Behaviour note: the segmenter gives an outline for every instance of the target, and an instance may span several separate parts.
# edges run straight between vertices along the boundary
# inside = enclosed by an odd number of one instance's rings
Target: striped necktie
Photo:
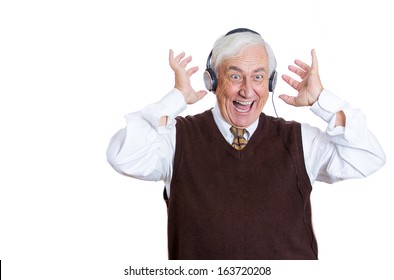
[[[246,129],[242,129],[232,126],[230,129],[231,133],[234,135],[234,139],[232,145],[232,147],[236,149],[237,150],[241,150],[246,146],[247,142],[247,141],[244,136]]]

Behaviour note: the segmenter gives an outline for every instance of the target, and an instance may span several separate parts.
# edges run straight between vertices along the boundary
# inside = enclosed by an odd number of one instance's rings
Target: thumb
[[[311,68],[316,69],[318,69],[318,62],[316,53],[315,49],[312,49],[311,52],[312,59]]]
[[[187,104],[193,104],[199,101],[204,97],[207,95],[207,91],[201,90],[202,91],[195,92],[187,97],[185,97],[185,100]]]
[[[281,99],[287,104],[289,105],[296,106],[296,100],[294,96],[290,96],[285,94],[280,94],[282,95],[277,96]]]
[[[197,92],[196,93],[198,97],[198,100],[200,100],[206,96],[208,92],[204,90],[201,90]]]

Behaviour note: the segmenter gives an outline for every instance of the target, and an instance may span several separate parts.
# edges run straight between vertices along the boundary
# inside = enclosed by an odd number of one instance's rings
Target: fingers
[[[292,65],[289,65],[288,69],[299,76],[302,80],[306,75],[308,73],[303,70]]]
[[[185,52],[181,52],[180,54],[175,57],[175,60],[178,64],[180,60],[185,56]]]
[[[294,63],[305,71],[308,72],[310,69],[309,65],[302,61],[298,59],[297,58],[294,62]]]
[[[179,65],[183,68],[185,69],[190,62],[192,61],[192,57],[190,56],[184,59],[180,60]],[[182,58],[184,57],[184,53],[182,57]]]
[[[293,62],[303,70],[306,72],[310,71],[312,69],[318,69],[318,64],[317,57],[315,49],[312,49],[311,52],[312,61],[311,66],[310,66],[304,62],[298,59],[297,59]],[[290,67],[289,69],[291,70]],[[297,74],[299,73],[297,73],[295,72]],[[293,70],[292,71],[294,72]]]
[[[182,52],[175,57],[174,58],[174,53],[172,49],[170,49],[169,56],[169,60],[171,68],[174,70],[179,67],[185,69],[190,62],[192,61],[192,57],[190,56],[186,58],[184,58],[185,56],[185,52]]]
[[[182,68],[186,68],[187,64],[191,62],[192,58],[191,56],[188,57],[184,59],[185,55],[185,52],[183,52],[181,53],[174,58],[174,62],[177,64],[179,64]]]
[[[199,67],[198,66],[194,66],[196,67],[193,67],[187,70],[186,73],[189,77],[191,76],[198,71]]]
[[[298,59],[295,59],[294,62],[298,67],[297,67],[293,65],[289,65],[288,68],[289,70],[297,75],[302,79],[304,79],[311,70],[317,70],[318,68],[318,63],[315,49],[312,49],[311,51],[312,61],[311,66],[310,66],[304,62]]]
[[[302,79],[304,79],[306,75],[307,75],[310,70],[310,69],[309,65],[298,59],[297,59],[293,62],[299,67],[297,67],[293,65],[289,65],[288,68],[289,70],[297,75]]]
[[[299,87],[301,87],[301,83],[295,80],[289,76],[284,74],[283,73],[282,78],[283,80],[296,90],[298,91],[302,88]]]

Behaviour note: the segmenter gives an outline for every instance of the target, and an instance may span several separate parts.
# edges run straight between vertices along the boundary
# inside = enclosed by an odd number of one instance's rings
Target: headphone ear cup
[[[274,70],[269,79],[269,92],[274,92],[276,86],[277,80],[277,74],[276,70]]]
[[[211,69],[213,68],[207,68],[204,73],[203,77],[204,81],[204,83],[208,91],[215,91],[217,86],[217,80],[215,72]]]

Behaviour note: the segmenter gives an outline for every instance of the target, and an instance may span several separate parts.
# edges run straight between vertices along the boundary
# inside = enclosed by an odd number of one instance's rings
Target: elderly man
[[[284,74],[282,79],[298,92],[296,96],[279,95],[285,103],[295,106],[309,106],[316,115],[327,121],[328,125],[325,132],[309,125],[265,115],[262,111],[276,83],[276,62],[272,49],[256,31],[240,28],[231,31],[217,40],[208,58],[204,79],[208,90],[216,94],[217,102],[213,108],[194,116],[178,117],[188,104],[199,102],[208,91],[194,91],[189,78],[198,71],[198,67],[186,68],[192,59],[183,53],[176,56],[170,49],[169,62],[175,74],[175,88],[159,101],[126,116],[127,126],[114,135],[107,150],[108,161],[119,173],[143,180],[164,181],[168,215],[168,247],[170,259],[318,259],[317,244],[312,227],[310,197],[312,185],[316,180],[331,183],[349,178],[365,177],[380,168],[385,163],[385,155],[375,138],[367,128],[363,115],[323,87],[319,76],[316,52],[311,50],[312,62],[310,66],[298,60],[288,69],[300,77],[299,82]]]

